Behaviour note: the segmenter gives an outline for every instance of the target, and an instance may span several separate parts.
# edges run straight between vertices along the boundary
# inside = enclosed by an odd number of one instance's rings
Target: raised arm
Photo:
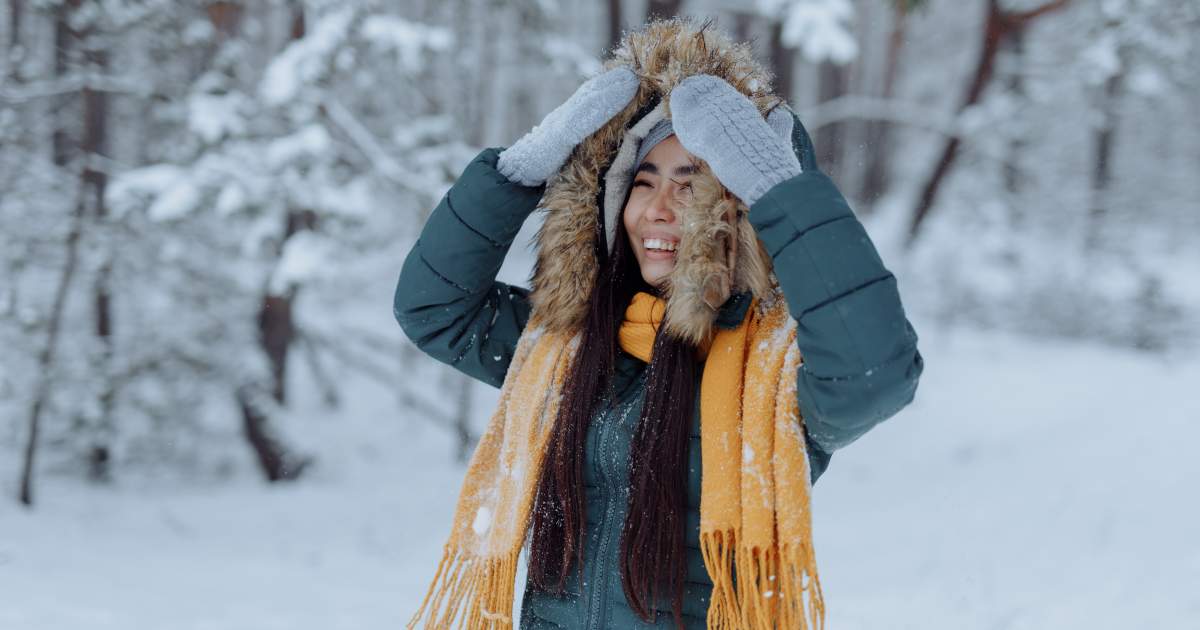
[[[773,259],[773,268],[798,329],[797,342],[804,359],[798,370],[798,397],[812,456],[815,448],[814,475],[828,463],[829,455],[852,442],[912,401],[923,366],[914,330],[904,314],[894,276],[885,268],[870,238],[832,181],[817,168],[810,138],[794,115],[780,107],[765,121],[750,100],[720,78],[700,74],[684,80],[671,93],[671,108],[675,131],[684,147],[707,162],[723,185],[750,207],[749,219]]]
[[[469,375],[497,387],[502,385],[517,343],[530,314],[528,291],[494,280],[504,258],[522,224],[541,199],[546,181],[560,168],[576,145],[627,106],[638,88],[638,78],[624,67],[608,70],[588,80],[537,125],[507,149],[486,149],[474,159],[435,209],[404,264],[394,297],[394,313],[405,332],[423,351]]]
[[[500,149],[488,148],[474,158],[434,210],[404,262],[394,294],[394,315],[405,333],[422,351],[470,376],[497,387],[502,384],[518,340],[531,312],[526,289],[494,280],[504,259],[524,220],[534,211],[544,189],[511,182],[496,169]]]
[[[848,445],[879,423],[895,414],[913,400],[924,362],[917,348],[918,338],[903,309],[895,276],[885,267],[871,239],[831,179],[817,168],[810,138],[798,119],[793,119],[793,143],[804,171],[774,186],[754,205],[748,217],[774,261],[774,268],[791,313],[798,323],[797,341],[804,358],[798,373],[798,391],[809,437],[828,454]]]

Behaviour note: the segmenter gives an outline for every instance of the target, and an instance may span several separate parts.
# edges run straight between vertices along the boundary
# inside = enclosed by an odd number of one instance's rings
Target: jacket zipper
[[[607,468],[610,437],[613,433],[609,422],[602,422],[600,427],[599,470],[605,485],[605,502],[604,515],[600,523],[601,535],[592,576],[593,592],[587,627],[597,629],[602,628],[601,617],[603,610],[603,601],[608,589],[608,576],[602,569],[607,559],[607,547],[609,543],[609,522],[611,518],[613,502],[613,495],[611,491],[611,477]],[[619,403],[613,407],[619,413]]]

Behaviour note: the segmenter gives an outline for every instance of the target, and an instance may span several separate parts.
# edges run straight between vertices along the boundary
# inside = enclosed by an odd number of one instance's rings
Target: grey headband
[[[659,143],[674,134],[672,123],[669,119],[664,118],[659,121],[654,126],[641,141],[634,164],[634,170],[644,161],[647,154]]]
[[[602,209],[607,248],[610,253],[613,249],[616,233],[622,207],[637,165],[634,158],[644,158],[641,148],[648,152],[661,138],[652,143],[644,141],[653,129],[658,129],[659,123],[667,119],[665,102],[660,101],[657,106],[626,130],[619,144],[617,152],[605,175],[604,195]]]

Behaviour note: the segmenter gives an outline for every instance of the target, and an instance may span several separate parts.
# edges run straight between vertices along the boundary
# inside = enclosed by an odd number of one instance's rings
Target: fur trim
[[[598,257],[610,240],[602,223],[608,171],[615,159],[622,139],[637,117],[656,101],[665,107],[671,90],[686,77],[701,73],[718,76],[749,97],[764,115],[781,101],[771,93],[771,74],[754,60],[748,43],[734,43],[709,23],[687,18],[654,21],[627,34],[603,69],[627,65],[642,82],[631,104],[578,145],[548,186],[541,205],[547,215],[537,235],[538,253],[532,283],[532,320],[551,331],[574,332],[585,322],[589,298],[598,273]],[[697,344],[710,334],[716,311],[733,289],[750,290],[763,297],[771,293],[770,261],[744,214],[745,206],[725,196],[725,190],[702,162],[702,173],[693,177],[693,201],[682,210],[684,230],[674,269],[668,279],[666,332]],[[724,244],[731,235],[723,219],[729,203],[737,203],[744,213],[737,226],[738,251],[733,282],[729,283],[729,263]]]
[[[721,185],[706,163],[701,161],[699,172],[691,178],[692,200],[682,211],[684,217],[682,238],[676,254],[676,265],[668,278],[666,289],[667,304],[665,318],[670,332],[680,338],[697,345],[710,336],[715,313],[733,292],[751,291],[755,295],[766,298],[773,288],[770,279],[771,261],[748,220],[746,206]],[[736,260],[731,259],[728,243],[737,239]],[[738,218],[733,226],[725,218],[735,212]]]

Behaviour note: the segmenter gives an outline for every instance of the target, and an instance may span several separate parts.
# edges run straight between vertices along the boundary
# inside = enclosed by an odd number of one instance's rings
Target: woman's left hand
[[[748,98],[724,80],[713,75],[693,75],[682,81],[670,93],[669,104],[673,128],[682,146],[691,153],[707,162],[720,182],[750,207],[773,186],[803,172],[800,163],[791,147],[791,113],[782,107],[776,108],[769,123]]]

